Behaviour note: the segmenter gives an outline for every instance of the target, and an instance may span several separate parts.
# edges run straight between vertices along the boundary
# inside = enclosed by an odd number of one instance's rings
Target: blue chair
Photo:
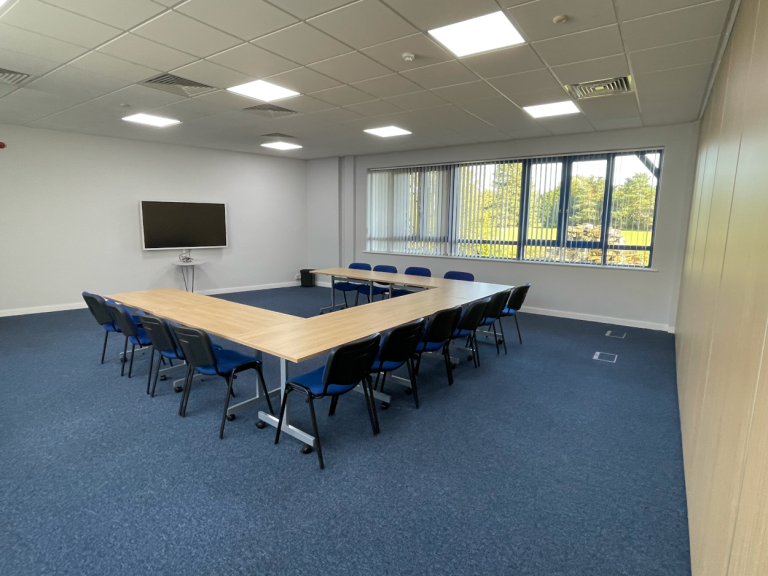
[[[132,346],[128,377],[131,378],[136,346],[142,348],[152,345],[144,329],[138,325],[133,316],[130,315],[125,307],[119,304],[113,303],[107,303],[107,306],[113,318],[115,323],[126,337],[123,354],[123,358],[126,357],[128,341]],[[124,374],[125,361],[122,361],[121,376],[125,375]],[[150,366],[152,365],[153,357],[150,358]]]
[[[470,273],[466,272],[456,271],[450,271],[445,273],[444,279],[458,280],[465,281],[474,281],[474,275]]]
[[[453,384],[452,368],[448,349],[451,337],[457,327],[462,311],[460,305],[453,308],[439,311],[432,315],[427,322],[425,330],[420,343],[417,345],[415,353],[417,357],[417,362],[415,368],[415,375],[418,376],[422,355],[425,352],[436,352],[441,351],[444,358],[449,385]]]
[[[215,349],[208,334],[202,330],[175,325],[171,326],[188,366],[187,375],[179,409],[179,415],[185,417],[194,374],[195,371],[205,375],[219,375],[227,381],[228,387],[218,438],[223,439],[223,435],[230,398],[233,394],[233,381],[238,373],[251,369],[257,372],[259,384],[266,399],[271,415],[273,410],[263,376],[261,360],[234,350],[226,349]]]
[[[388,330],[383,337],[381,345],[372,367],[371,372],[377,374],[374,390],[379,386],[379,378],[381,377],[380,391],[383,392],[387,374],[401,367],[406,364],[411,385],[410,391],[413,395],[417,410],[419,405],[416,381],[412,360],[423,333],[425,322],[425,318],[421,318]],[[389,405],[382,402],[382,409],[387,409]]]
[[[475,368],[480,367],[480,362],[476,337],[476,331],[485,314],[486,307],[490,301],[490,297],[485,299],[471,303],[464,308],[459,321],[457,327],[451,335],[451,340],[455,340],[461,338],[466,338],[466,344],[472,351],[472,358]]]
[[[515,320],[520,344],[522,344],[522,340],[520,332],[517,313],[520,309],[524,302],[531,284],[529,283],[523,286],[519,286],[514,288],[511,293],[508,301],[502,313],[502,317],[507,316],[513,316]],[[501,326],[501,321],[498,322]]]
[[[343,293],[345,304],[348,307],[346,296],[346,292],[357,291],[361,284],[357,282],[342,281],[344,282],[336,282],[331,288],[337,290],[344,292]],[[371,268],[370,264],[364,263],[353,263],[349,265],[350,269],[371,271]],[[357,302],[357,297],[360,293],[356,293],[356,304]]]
[[[309,405],[320,468],[325,469],[313,400],[330,396],[332,399],[329,416],[333,416],[339,396],[351,391],[362,382],[369,416],[374,435],[379,433],[379,428],[375,404],[373,400],[370,374],[373,363],[379,350],[380,334],[377,333],[360,340],[339,347],[331,351],[325,366],[292,379],[285,384],[285,391],[283,396],[275,440],[275,444],[279,443],[280,434],[289,394],[294,391],[307,395]]]
[[[362,294],[366,295],[369,303],[370,303],[375,295],[382,295],[382,300],[384,294],[388,291],[389,285],[378,284],[374,283],[373,288],[373,295],[370,294],[371,290],[370,284],[366,284],[358,286],[358,295]],[[372,271],[390,273],[397,274],[397,268],[389,265],[376,265]],[[357,296],[356,298],[356,305],[357,303]]]
[[[407,267],[404,273],[407,275],[411,275],[425,277],[431,277],[431,273],[430,269],[422,267]],[[393,289],[393,297],[403,296],[414,293],[413,291],[405,289]]]
[[[506,345],[502,326],[500,320],[504,309],[509,299],[512,288],[498,293],[490,297],[490,301],[487,306],[484,317],[480,323],[480,327],[487,326],[492,327],[497,354],[499,354],[499,342],[495,324],[498,319],[502,338],[502,343],[504,344],[505,354],[507,353]]]

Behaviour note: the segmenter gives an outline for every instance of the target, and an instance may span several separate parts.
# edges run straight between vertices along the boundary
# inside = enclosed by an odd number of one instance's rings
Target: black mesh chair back
[[[480,323],[485,316],[486,310],[491,300],[490,298],[485,298],[487,299],[471,303],[467,306],[466,310],[460,320],[458,327],[459,330],[468,330],[474,332],[479,327]]]
[[[339,347],[331,351],[327,363],[323,381],[325,391],[330,384],[343,385],[350,385],[358,383],[368,376],[378,353],[381,338],[379,332],[360,340]]]
[[[449,340],[457,326],[461,315],[461,307],[457,306],[453,308],[439,311],[432,315],[429,320],[422,340],[426,342],[444,342]]]
[[[129,314],[127,312],[122,306],[115,304],[107,304],[108,309],[114,319],[114,321],[120,329],[121,332],[127,337],[136,337],[137,333],[135,325]]]
[[[384,335],[378,360],[392,362],[403,362],[413,357],[417,346],[421,339],[422,334],[424,330],[425,319],[421,318],[391,329]]]
[[[155,349],[162,352],[171,350],[173,351],[177,350],[177,346],[170,329],[168,323],[164,320],[155,316],[147,315],[140,315],[141,323]]]
[[[497,319],[501,316],[508,300],[509,300],[511,289],[492,295],[485,311],[484,318]]]
[[[82,296],[93,316],[100,325],[109,324],[114,322],[104,298],[98,295],[86,292],[82,292]]]
[[[216,366],[216,360],[212,344],[209,335],[205,332],[198,329],[173,325],[172,329],[178,341],[184,355],[187,361],[191,366],[200,367]]]
[[[530,283],[525,285],[516,287],[512,290],[506,307],[510,309],[515,311],[520,310],[526,298],[528,291],[530,287]]]

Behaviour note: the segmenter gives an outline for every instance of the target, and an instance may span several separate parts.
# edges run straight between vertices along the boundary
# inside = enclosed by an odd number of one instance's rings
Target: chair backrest
[[[509,299],[512,288],[504,291],[495,294],[490,297],[490,301],[487,306],[484,317],[487,318],[497,319],[501,316],[506,305]]]
[[[209,335],[205,332],[198,329],[175,325],[170,325],[181,348],[187,363],[195,367],[201,367],[216,366],[216,360],[212,344]]]
[[[387,265],[378,265],[374,266],[373,271],[383,272],[388,273],[397,273],[397,269],[395,266]]]
[[[513,289],[511,293],[506,307],[516,311],[521,308],[524,302],[530,287],[530,283],[523,286],[518,286]]]
[[[137,336],[137,327],[130,315],[127,311],[124,306],[114,303],[107,303],[106,305],[114,320],[115,324],[119,327],[121,332],[126,336]]]
[[[430,269],[422,267],[409,267],[405,270],[405,274],[426,277],[431,277],[431,273]]]
[[[372,269],[371,268],[370,264],[364,263],[351,263],[349,266],[350,269],[365,270],[369,271]]]
[[[485,316],[486,308],[491,300],[489,297],[484,299],[467,305],[462,314],[458,327],[459,330],[464,330],[475,331],[478,327],[480,323]]]
[[[104,298],[98,295],[86,292],[82,292],[82,296],[93,316],[100,325],[113,324],[114,320],[110,313]]]
[[[343,385],[350,385],[359,383],[363,378],[367,377],[370,372],[378,352],[381,338],[379,332],[360,340],[341,346],[331,351],[328,358],[324,375],[324,392],[330,384]]]
[[[176,352],[178,347],[171,332],[170,326],[165,320],[155,316],[149,315],[140,315],[141,323],[155,349],[161,352],[170,351]]]
[[[456,271],[450,271],[445,273],[444,278],[447,279],[467,281],[474,281],[474,275],[470,273],[466,272]]]
[[[460,305],[453,308],[439,311],[433,314],[429,319],[422,340],[425,342],[444,342],[448,340],[456,328],[460,319],[462,311]]]
[[[420,341],[424,329],[425,319],[421,318],[393,328],[387,331],[383,338],[379,355],[380,361],[399,362],[405,361],[414,355],[416,348]]]

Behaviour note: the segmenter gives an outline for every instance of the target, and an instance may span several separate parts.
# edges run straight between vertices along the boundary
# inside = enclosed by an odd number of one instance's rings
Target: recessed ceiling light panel
[[[412,134],[411,132],[394,126],[389,126],[385,127],[364,130],[365,132],[381,137],[390,137],[402,135],[407,135]]]
[[[303,146],[292,143],[279,141],[277,142],[273,142],[261,144],[261,146],[265,147],[284,151],[287,150],[299,149]]]
[[[181,123],[179,120],[140,113],[122,118],[126,121],[158,127],[165,127]]]
[[[439,41],[458,57],[470,55],[524,43],[524,39],[502,11],[494,13],[449,25],[429,31],[429,34]]]
[[[244,96],[268,102],[293,97],[299,95],[299,93],[289,89],[262,80],[259,80],[229,88],[227,90]]]
[[[523,109],[534,118],[542,118],[546,117],[579,113],[580,111],[576,105],[571,100],[554,103],[524,107]]]

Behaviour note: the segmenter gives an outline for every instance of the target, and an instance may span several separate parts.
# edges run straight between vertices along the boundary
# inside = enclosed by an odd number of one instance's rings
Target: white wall
[[[687,221],[693,184],[698,128],[698,122],[681,125],[552,137],[357,157],[355,163],[354,242],[354,259],[373,264],[393,264],[401,271],[410,266],[427,266],[436,276],[453,269],[472,272],[477,280],[517,285],[529,282],[533,285],[524,309],[534,312],[626,325],[674,331]],[[666,148],[660,187],[653,265],[653,271],[599,268],[541,263],[487,261],[441,257],[422,257],[366,253],[366,181],[368,169],[447,162],[658,147]]]
[[[306,177],[307,203],[307,267],[316,269],[323,268],[336,267],[340,265],[340,194],[339,177],[342,161],[338,158],[324,159],[307,161]]]
[[[307,225],[306,165],[305,161],[186,147],[147,143],[12,126],[0,126],[0,139],[8,146],[0,151],[0,315],[60,309],[82,305],[81,291],[86,290],[104,294],[161,287],[183,287],[179,270],[172,265],[179,251],[145,251],[141,249],[139,199],[226,202],[228,208],[229,248],[193,251],[193,256],[208,261],[198,271],[195,288],[201,291],[227,291],[295,282],[295,273],[307,264]]]

